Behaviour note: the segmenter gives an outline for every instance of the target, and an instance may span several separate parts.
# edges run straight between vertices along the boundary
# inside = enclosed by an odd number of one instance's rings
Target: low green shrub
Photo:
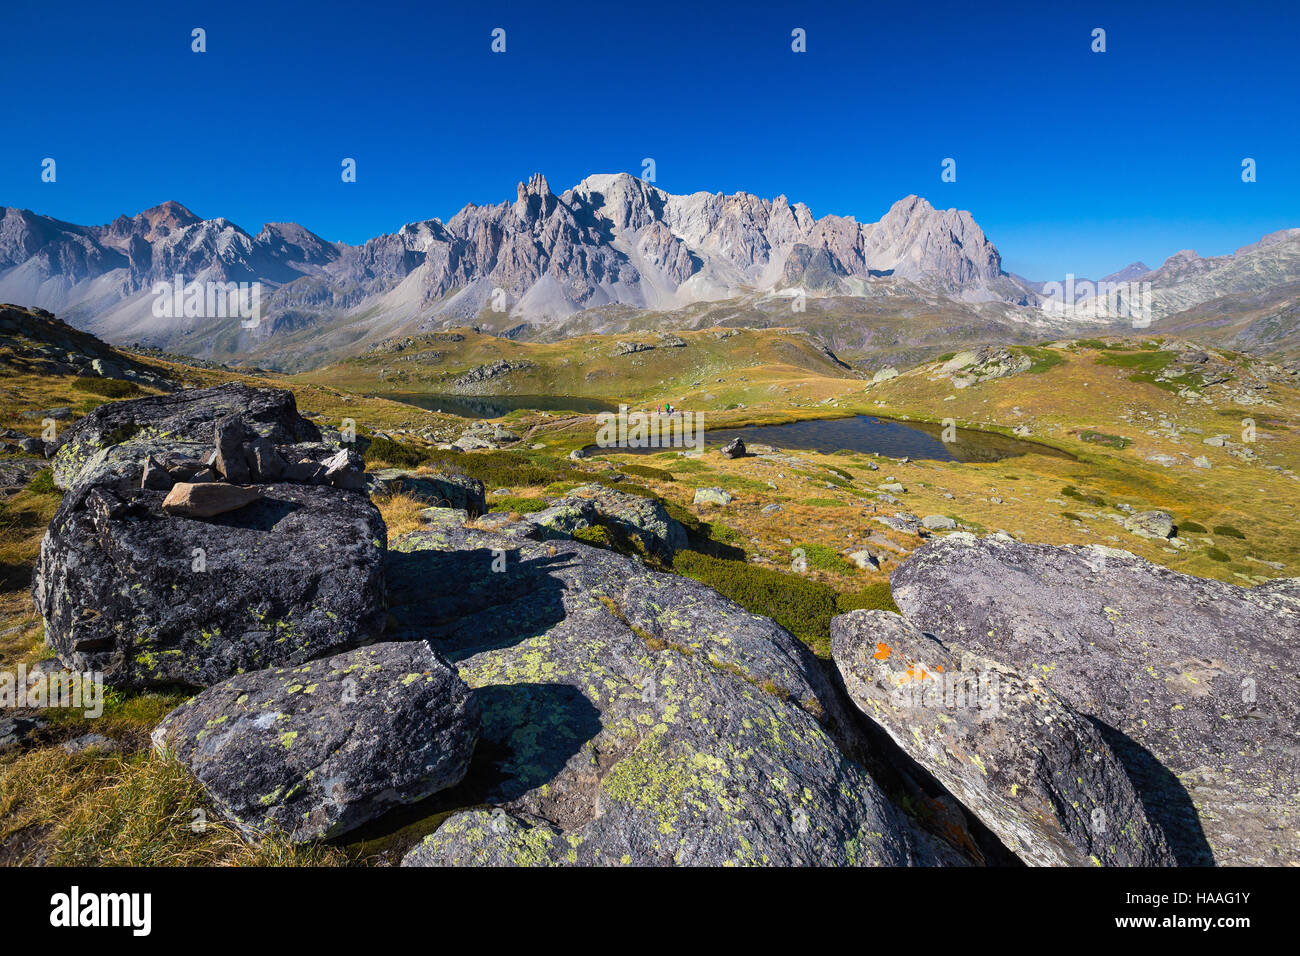
[[[739,561],[720,559],[693,551],[678,552],[673,561],[673,571],[706,584],[747,610],[770,618],[808,645],[821,657],[829,657],[829,622],[839,611],[836,591],[828,585],[798,574],[757,567]]]
[[[490,499],[489,511],[504,512],[512,512],[520,514],[526,514],[538,512],[544,510],[548,507],[548,502],[542,498],[533,498],[510,496],[497,496]]]
[[[592,525],[587,527],[577,529],[572,532],[572,537],[576,540],[598,547],[609,549],[614,549],[614,539],[607,527],[599,525]]]
[[[34,474],[26,487],[27,491],[36,494],[61,494],[60,490],[54,485],[52,469],[44,468]]]
[[[511,451],[477,452],[463,453],[447,451],[431,451],[426,464],[439,469],[448,469],[481,480],[487,488],[531,486],[545,486],[572,475],[572,468],[560,459],[528,456]]]
[[[675,480],[672,473],[661,469],[639,464],[628,464],[620,466],[620,470],[625,474],[665,482],[671,482]]]
[[[76,390],[86,392],[108,398],[117,399],[141,395],[142,391],[138,385],[131,381],[107,378],[89,377],[78,377],[73,380],[71,387]]]
[[[837,607],[840,614],[859,609],[888,611],[895,613],[901,613],[893,598],[888,582],[877,582],[857,591],[842,593],[837,596]]]
[[[1064,358],[1057,352],[1051,349],[1025,346],[1016,349],[1031,359],[1031,365],[1026,371],[1031,374],[1040,374],[1065,362]]]
[[[1226,524],[1222,525],[1214,526],[1213,530],[1213,534],[1245,540],[1246,535],[1235,527]]]
[[[834,549],[824,545],[808,543],[802,543],[796,547],[802,550],[808,567],[812,569],[833,572],[847,572],[851,567],[846,559]]]
[[[397,467],[416,468],[428,462],[432,456],[425,449],[412,445],[396,442],[383,437],[372,437],[363,457],[368,466],[373,463],[384,463]]]
[[[1066,497],[1098,507],[1102,507],[1106,506],[1106,502],[1104,498],[1096,495],[1080,491],[1073,486],[1068,485],[1062,488],[1061,494]]]

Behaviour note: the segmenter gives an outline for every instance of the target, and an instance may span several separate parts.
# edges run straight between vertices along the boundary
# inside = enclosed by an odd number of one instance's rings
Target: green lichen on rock
[[[840,748],[851,724],[811,652],[772,621],[748,613],[697,582],[648,569],[641,561],[565,539],[535,541],[517,526],[490,531],[465,525],[464,517],[431,515],[430,528],[395,540],[389,566],[391,612],[405,634],[428,634],[460,671],[482,705],[484,775],[499,780],[484,797],[493,808],[454,814],[406,858],[406,863],[696,864],[700,865],[897,863],[945,860],[886,798],[867,771]],[[505,572],[488,571],[494,551],[505,554]]]

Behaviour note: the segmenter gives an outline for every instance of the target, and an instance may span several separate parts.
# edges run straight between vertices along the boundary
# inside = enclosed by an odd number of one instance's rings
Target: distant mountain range
[[[1033,328],[1060,326],[1063,320],[1040,311],[1044,285],[1002,272],[1001,255],[968,211],[938,210],[917,195],[901,199],[875,224],[830,214],[816,219],[805,204],[741,193],[673,195],[629,174],[593,175],[557,196],[540,173],[517,185],[515,202],[466,207],[445,223],[437,219],[416,222],[358,245],[328,242],[297,223],[269,223],[253,236],[225,218],[204,220],[173,201],[101,226],[80,226],[6,206],[0,219],[0,300],[45,308],[113,343],[145,344],[215,359],[252,359],[292,368],[352,354],[393,335],[468,324],[519,337],[553,338],[580,331],[611,331],[633,325],[632,313],[652,311],[664,325],[691,325],[703,304],[735,302],[748,314],[771,313],[775,324],[800,325],[798,306],[771,308],[771,300],[799,296],[818,301],[865,300],[903,316],[916,309]],[[1137,262],[1106,280],[1152,282],[1156,318],[1226,295],[1257,294],[1300,278],[1300,230],[1292,228],[1221,258],[1179,252],[1154,271]],[[260,322],[249,328],[236,317],[157,315],[155,287],[180,275],[184,283],[261,283]]]

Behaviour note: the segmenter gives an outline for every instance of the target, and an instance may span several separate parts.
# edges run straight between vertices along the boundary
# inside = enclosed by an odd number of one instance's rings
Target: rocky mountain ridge
[[[180,348],[234,326],[230,319],[183,317],[155,316],[153,286],[181,275],[184,282],[261,282],[263,322],[241,336],[248,341],[323,324],[364,309],[370,328],[389,332],[413,317],[427,327],[499,309],[517,323],[553,327],[577,311],[609,305],[667,309],[739,295],[805,287],[820,293],[861,294],[867,283],[895,278],[934,287],[961,300],[1022,298],[1024,291],[1001,275],[1001,256],[967,211],[940,210],[916,195],[898,201],[877,224],[829,214],[817,219],[805,204],[744,193],[673,195],[629,174],[593,175],[557,196],[540,173],[517,185],[515,201],[488,206],[468,205],[445,223],[438,219],[414,222],[357,246],[328,242],[298,224],[268,223],[255,236],[225,218],[203,219],[173,201],[101,226],[82,226],[7,207],[0,218],[0,298],[46,307],[111,341]]]
[[[158,347],[204,358],[249,360],[281,368],[306,368],[349,355],[394,336],[473,323],[506,335],[546,340],[589,331],[623,332],[639,313],[651,313],[666,327],[694,327],[700,309],[724,308],[797,327],[810,305],[830,302],[836,341],[862,339],[862,311],[892,315],[935,314],[948,323],[993,325],[1039,337],[1079,325],[1078,315],[1045,308],[1044,284],[1003,272],[1001,255],[968,211],[937,209],[922,197],[907,195],[872,224],[832,214],[816,218],[806,204],[741,192],[674,195],[629,174],[595,174],[557,195],[541,173],[517,184],[515,199],[488,206],[468,205],[449,220],[419,220],[358,245],[329,242],[296,223],[268,223],[254,235],[225,218],[203,219],[172,201],[101,226],[82,226],[8,207],[0,215],[0,299],[49,309],[110,342]],[[1176,253],[1154,271],[1136,262],[1102,281],[1150,283],[1152,320],[1225,296],[1258,294],[1300,279],[1300,229],[1287,229],[1224,256],[1203,258],[1190,251]],[[201,309],[197,315],[158,314],[155,287],[180,275],[184,283],[257,283],[260,293],[257,320]],[[1086,321],[1093,326],[1123,321],[1104,310]]]

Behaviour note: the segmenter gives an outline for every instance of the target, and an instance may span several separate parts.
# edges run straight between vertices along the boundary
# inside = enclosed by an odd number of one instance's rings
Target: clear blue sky
[[[0,202],[80,223],[99,223],[174,198],[204,217],[226,216],[253,233],[266,221],[296,220],[328,239],[355,242],[434,215],[447,219],[465,203],[512,200],[516,182],[542,170],[558,193],[591,172],[640,171],[643,156],[657,160],[657,185],[672,192],[743,190],[806,202],[816,215],[833,212],[876,220],[895,199],[914,191],[942,207],[968,208],[1003,253],[1005,268],[1036,278],[1104,274],[1139,258],[1154,266],[1181,247],[1218,255],[1300,221],[1300,8],[1293,0],[1267,2],[809,3],[509,3],[102,3],[7,2],[0,14],[4,149],[0,153]],[[340,182],[342,157],[357,158],[358,182]],[[208,53],[191,53],[191,28],[206,28]],[[1242,158],[1258,160],[1258,182],[1241,183]],[[490,53],[491,30],[507,29],[507,53]],[[1107,29],[1107,53],[1090,52],[1092,28]],[[41,160],[57,159],[57,183],[40,182]],[[943,158],[957,159],[957,183],[939,181]],[[806,29],[808,53],[790,52],[794,27]]]

